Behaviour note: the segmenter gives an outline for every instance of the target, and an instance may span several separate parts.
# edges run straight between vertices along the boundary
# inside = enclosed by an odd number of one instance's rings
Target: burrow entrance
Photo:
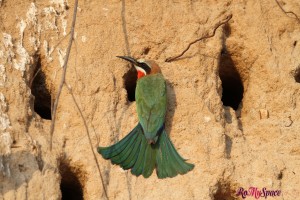
[[[62,200],[71,200],[69,199],[76,200],[83,200],[83,189],[82,185],[80,181],[80,176],[83,174],[78,170],[76,170],[68,165],[67,163],[61,163],[60,166],[61,182],[60,187],[62,196]]]
[[[236,110],[238,109],[240,104],[242,101],[244,91],[244,87],[239,73],[238,72],[230,55],[227,51],[225,47],[223,49],[220,56],[219,65],[219,75],[222,82],[222,101],[224,106],[229,106]]]
[[[130,102],[136,101],[135,100],[135,91],[137,80],[137,73],[136,69],[132,66],[129,70],[123,77],[125,88],[127,92],[127,97]]]
[[[300,83],[300,64],[296,70],[295,69],[294,77],[296,82],[299,83]]]
[[[238,199],[237,196],[235,189],[233,189],[233,187],[228,183],[223,183],[219,182],[217,186],[217,190],[213,197],[214,200],[234,200]]]
[[[35,97],[34,100],[34,110],[40,117],[44,119],[51,120],[51,94],[47,87],[46,81],[46,77],[41,66],[41,60],[39,56],[38,55],[35,68],[32,79],[30,84],[31,90],[32,95]]]

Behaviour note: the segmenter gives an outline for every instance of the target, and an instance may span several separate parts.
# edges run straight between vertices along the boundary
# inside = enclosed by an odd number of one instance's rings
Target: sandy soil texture
[[[124,0],[79,0],[74,40],[67,68],[66,83],[62,90],[57,112],[52,151],[49,150],[50,142],[51,106],[58,91],[71,26],[74,4],[73,0],[58,0],[20,1],[0,0],[0,200],[23,199],[138,199],[189,199],[220,200],[243,199],[237,192],[241,187],[247,190],[253,186],[259,189],[280,190],[280,196],[266,199],[300,199],[300,25],[300,1],[290,0],[201,0],[126,1]],[[149,178],[135,177],[96,154],[100,169],[100,174],[93,153],[99,145],[104,146],[110,145],[123,138],[138,122],[134,97],[136,73],[129,64],[115,56],[130,55],[134,57],[155,60],[160,66],[167,81],[168,107],[166,121],[166,128],[175,146],[181,155],[195,165],[194,170],[183,176],[160,180],[155,173]],[[179,54],[194,40],[213,32],[215,25],[232,14],[230,21],[217,29],[214,36],[196,43],[177,61],[165,62],[166,58]],[[82,118],[76,106],[75,100],[83,114],[91,140],[91,145]]]

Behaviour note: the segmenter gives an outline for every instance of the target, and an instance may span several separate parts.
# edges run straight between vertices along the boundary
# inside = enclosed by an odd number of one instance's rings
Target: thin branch
[[[104,180],[100,169],[100,165],[99,164],[93,147],[92,142],[89,131],[86,121],[80,108],[78,104],[72,91],[71,86],[70,88],[66,82],[65,83],[65,84],[69,92],[70,93],[78,111],[79,112],[84,124],[88,138],[92,153],[93,153],[93,156],[96,163],[97,167],[101,180],[105,196],[106,196],[106,199],[108,199],[108,197],[105,185],[104,184]]]
[[[31,80],[29,84],[31,89],[33,82],[38,74],[41,70],[41,66],[36,72]]]
[[[68,32],[59,42],[55,45],[52,51],[53,53],[59,45],[66,39],[68,35],[70,35],[71,32]]]
[[[71,49],[72,44],[73,42],[75,26],[78,3],[78,0],[75,0],[74,7],[72,24],[71,27],[71,31],[68,46],[66,56],[64,60],[63,69],[63,70],[59,87],[54,103],[52,113],[52,119],[50,129],[50,152],[52,149],[52,142],[53,134],[55,127],[56,112],[60,95],[65,81],[66,72],[67,68],[67,65]]]
[[[128,34],[126,24],[125,6],[125,0],[122,0],[122,9],[121,13],[122,21],[122,25],[125,41],[126,51],[127,55],[131,56],[129,55],[131,55],[129,44],[128,38]]]
[[[199,38],[194,41],[190,43],[189,44],[185,50],[183,52],[176,56],[167,58],[165,61],[166,62],[171,62],[178,59],[179,58],[185,54],[194,43],[195,45],[195,43],[208,38],[214,37],[215,34],[217,29],[222,25],[226,24],[232,17],[232,14],[230,14],[230,15],[226,17],[224,21],[218,23],[215,27],[212,34],[203,36],[204,37]]]
[[[52,51],[55,51],[57,47],[61,44],[61,42],[65,40],[65,39],[70,33],[71,32],[67,33],[67,35],[62,38],[54,47]],[[41,70],[42,67],[40,67],[36,72],[31,80],[30,85],[30,89],[31,87],[33,82],[38,74]]]
[[[300,19],[294,12],[290,11],[285,11],[278,1],[279,0],[275,0],[275,1],[279,7],[288,17],[296,19],[300,24]],[[293,17],[289,16],[288,14],[291,14],[295,16]]]
[[[70,33],[71,32],[67,33],[67,35],[62,38],[54,47],[52,51],[52,52],[56,50],[56,48],[60,45],[62,41],[64,41],[66,37],[70,34]],[[30,88],[32,84],[37,75],[41,70],[42,67],[40,67],[34,75],[30,83]]]

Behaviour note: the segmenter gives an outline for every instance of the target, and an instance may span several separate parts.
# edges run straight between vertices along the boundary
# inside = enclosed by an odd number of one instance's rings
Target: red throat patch
[[[138,70],[137,72],[138,74],[137,75],[138,79],[143,77],[144,76],[146,75],[142,72]]]

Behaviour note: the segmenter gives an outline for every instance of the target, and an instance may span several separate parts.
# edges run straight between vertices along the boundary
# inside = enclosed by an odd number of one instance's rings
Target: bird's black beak
[[[131,57],[127,56],[115,56],[117,57],[125,60],[128,61],[136,66],[140,66],[141,65],[138,61],[137,63],[137,60]]]
[[[145,70],[145,71],[148,75],[151,71],[151,68],[145,63],[138,62],[137,60],[131,57],[127,56],[117,56],[117,57],[125,60],[130,62],[131,63],[135,66],[139,67]]]

